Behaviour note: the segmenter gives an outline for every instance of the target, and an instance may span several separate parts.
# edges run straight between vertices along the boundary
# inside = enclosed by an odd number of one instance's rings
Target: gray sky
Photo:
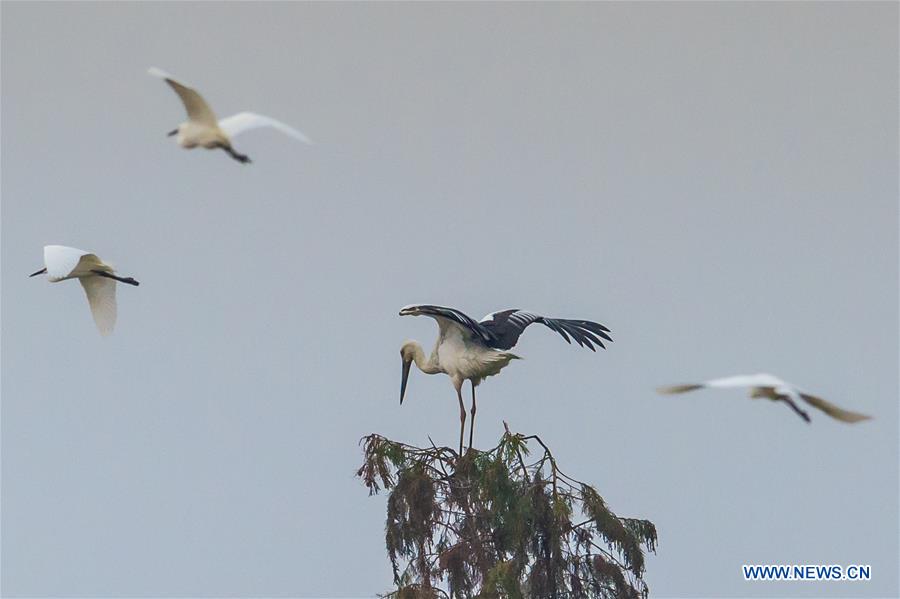
[[[430,348],[437,333],[433,320],[397,317],[399,307],[420,301],[454,306],[477,318],[491,310],[517,306],[552,316],[594,319],[611,327],[616,343],[598,355],[569,346],[546,328],[528,329],[516,351],[525,358],[481,386],[475,445],[493,445],[506,418],[515,430],[542,435],[569,473],[595,484],[616,512],[652,519],[659,527],[659,553],[648,561],[647,579],[655,596],[896,596],[898,592],[898,7],[897,3],[479,4],[2,3],[2,593],[7,596],[371,596],[391,585],[383,538],[385,497],[370,498],[355,477],[361,436],[374,431],[411,443],[455,443],[458,424],[455,396],[447,378],[413,372],[407,401],[399,407],[400,343],[414,337]],[[182,151],[164,134],[184,119],[172,90],[144,72],[153,64],[199,88],[222,116],[248,108],[284,120],[318,141],[310,148],[272,132],[250,132],[235,144],[255,161],[243,167],[220,152]],[[759,370],[770,371],[876,420],[849,427],[816,413],[809,427],[783,406],[749,401],[736,392],[661,398],[654,386]],[[119,324],[110,339],[97,335],[79,284],[28,279],[49,242],[91,249],[143,284],[119,289]],[[739,570],[743,563],[872,564],[870,583],[747,583]]]

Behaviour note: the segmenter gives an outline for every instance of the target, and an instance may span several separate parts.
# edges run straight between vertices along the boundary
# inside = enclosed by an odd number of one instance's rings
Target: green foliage
[[[648,520],[617,517],[606,505],[599,493],[592,487],[563,474],[547,446],[537,437],[506,432],[497,446],[486,452],[471,450],[462,456],[447,447],[416,448],[371,434],[362,440],[365,458],[358,474],[372,495],[387,489],[386,547],[392,566],[396,588],[386,596],[396,599],[474,598],[478,599],[567,598],[646,598],[649,591],[643,580],[645,550],[656,551],[656,527]],[[536,459],[526,460],[537,445]]]

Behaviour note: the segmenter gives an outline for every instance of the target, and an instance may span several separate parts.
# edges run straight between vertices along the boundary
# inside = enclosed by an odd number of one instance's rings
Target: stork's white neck
[[[424,350],[420,344],[416,342],[413,342],[413,358],[416,365],[419,370],[427,374],[434,374],[442,372],[437,361],[437,357],[436,352],[432,354],[430,358],[426,358]]]

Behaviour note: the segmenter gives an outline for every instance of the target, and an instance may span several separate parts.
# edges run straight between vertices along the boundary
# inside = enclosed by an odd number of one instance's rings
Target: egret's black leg
[[[140,283],[133,278],[129,277],[120,277],[108,272],[99,270],[92,270],[93,273],[100,276],[116,280],[117,281],[135,286],[138,286]]]
[[[787,403],[796,413],[808,423],[812,422],[807,412],[798,407],[795,402],[791,399],[787,397],[780,398]]]
[[[250,158],[246,155],[236,152],[232,147],[228,146],[221,146],[232,158],[244,164],[251,162]]]

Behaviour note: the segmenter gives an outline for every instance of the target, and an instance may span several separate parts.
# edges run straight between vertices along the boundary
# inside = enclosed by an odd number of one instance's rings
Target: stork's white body
[[[448,375],[456,387],[460,388],[464,381],[468,380],[476,387],[484,378],[498,374],[506,365],[519,357],[511,353],[495,350],[472,342],[460,327],[446,321],[439,320],[439,335],[433,350],[431,359],[440,371]]]

